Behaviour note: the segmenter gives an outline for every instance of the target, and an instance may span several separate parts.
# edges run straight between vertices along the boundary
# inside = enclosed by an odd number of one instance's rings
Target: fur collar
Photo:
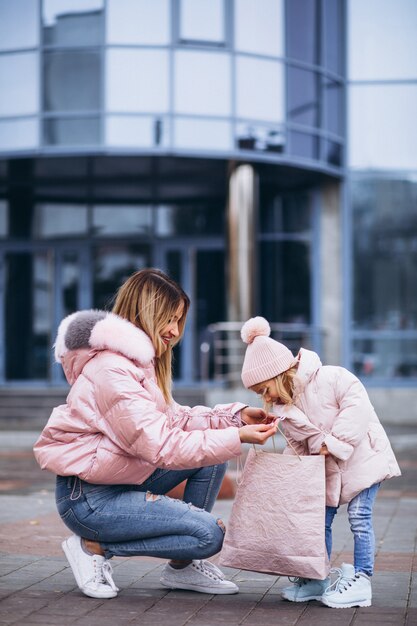
[[[54,347],[56,361],[60,363],[67,353],[81,349],[109,350],[120,353],[132,360],[139,362],[142,366],[149,366],[155,356],[155,350],[149,336],[130,322],[112,313],[98,310],[87,310],[74,313],[64,318],[58,328],[57,337]]]

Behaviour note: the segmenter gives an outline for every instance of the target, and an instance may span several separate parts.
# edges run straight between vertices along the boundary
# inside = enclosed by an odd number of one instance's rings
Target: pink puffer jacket
[[[201,406],[190,408],[173,403],[169,407],[155,381],[153,361],[155,355],[153,346],[148,336],[134,325],[114,314],[98,311],[82,311],[69,316],[62,321],[58,331],[55,352],[56,360],[62,363],[68,382],[72,385],[66,404],[56,407],[34,447],[35,457],[42,468],[64,476],[75,475],[89,482],[103,484],[140,484],[158,468],[177,469],[194,468],[222,463],[240,454],[241,446],[238,429],[242,425],[239,411],[247,405],[239,403],[217,406],[213,409]]]
[[[350,372],[342,367],[322,365],[317,354],[309,350],[301,349],[298,356],[299,362],[298,370],[294,380],[295,386],[294,405],[278,405],[274,407],[274,413],[282,417],[281,427],[298,454],[318,454],[322,444],[326,444],[330,455],[326,457],[326,482],[327,504],[333,506],[349,502],[361,491],[376,483],[401,474],[400,470],[386,433],[377,416],[362,383]],[[294,454],[294,450],[288,446],[283,453]]]

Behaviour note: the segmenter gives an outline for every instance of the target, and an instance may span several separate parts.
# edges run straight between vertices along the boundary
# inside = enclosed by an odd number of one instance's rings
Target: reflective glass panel
[[[289,233],[293,234],[297,233],[307,235],[311,235],[311,214],[309,198],[307,194],[296,193],[290,194],[279,194],[271,192],[265,188],[261,193],[260,224],[261,232],[267,234],[275,233],[280,234]]]
[[[176,119],[174,125],[174,143],[175,147],[186,149],[229,150],[232,144],[231,137],[231,126],[229,122],[212,120],[186,119]]]
[[[107,51],[106,74],[106,107],[108,111],[125,112],[167,112],[169,107],[169,63],[168,52],[161,50],[145,50],[111,49]]]
[[[142,234],[147,234],[151,232],[152,224],[152,209],[148,206],[134,206],[113,205],[109,206],[94,206],[92,212],[92,222],[93,234],[99,236],[108,236]]]
[[[353,371],[357,376],[375,378],[381,377],[386,378],[417,378],[417,339],[405,339],[395,338],[389,339],[381,338],[357,339],[353,341],[353,352],[352,356],[353,366]]]
[[[344,0],[323,0],[322,6],[324,11],[324,22],[322,44],[324,51],[324,56],[322,64],[330,70],[339,74],[344,74],[344,70],[345,64],[344,55],[346,35],[346,20],[344,16]],[[355,48],[362,50],[362,55],[364,55],[363,40],[357,40],[354,43]],[[376,8],[371,21],[374,21],[380,9]],[[365,39],[369,41],[369,28]],[[367,4],[368,1],[363,3],[363,5]],[[361,41],[359,46],[358,41]],[[349,21],[349,27],[351,26]]]
[[[49,372],[52,322],[51,315],[53,310],[52,301],[53,290],[52,275],[52,255],[46,252],[39,251],[34,253],[9,253],[5,255],[5,330],[6,380],[28,380],[33,379],[44,380],[48,378]]]
[[[343,125],[342,121],[343,117],[342,106],[342,86],[337,82],[329,80],[322,76],[322,85],[323,83],[322,91],[324,99],[325,111],[326,112],[325,117],[326,129],[336,134],[341,135],[343,131]]]
[[[386,178],[380,179],[353,180],[351,184],[352,207],[354,276],[353,285],[353,316],[354,328],[373,330],[400,330],[417,329],[417,210],[417,180],[394,180]]]
[[[179,32],[180,40],[191,41],[200,41],[218,43],[223,43],[225,38],[224,17],[224,0],[180,0],[180,17]]]
[[[71,45],[83,45],[92,46],[102,43],[103,11],[103,0],[43,0],[43,10],[42,14],[43,22],[43,33],[44,43],[48,45],[70,46]]]
[[[231,72],[229,55],[219,53],[188,51],[180,51],[175,54],[175,75],[174,98],[176,112],[181,113],[218,115],[230,116],[231,111]]]
[[[342,144],[332,141],[322,140],[324,147],[324,157],[328,164],[334,166],[339,167],[343,164],[343,159],[344,149]]]
[[[107,0],[107,17],[106,21],[107,31],[107,42],[111,44],[130,44],[161,45],[168,44],[170,40],[170,5],[169,0],[134,0]]]
[[[290,144],[291,154],[312,159],[317,159],[319,154],[319,140],[317,136],[295,131],[291,131],[290,134]]]
[[[75,204],[37,204],[35,208],[33,220],[33,236],[36,238],[44,238],[86,235],[88,231],[88,226],[87,207]]]
[[[26,52],[24,53],[17,53],[0,55],[0,115],[14,116],[32,114],[37,112],[39,108],[39,74],[38,53]]]
[[[94,251],[93,264],[94,275],[93,280],[93,307],[100,309],[111,310],[117,290],[128,277],[133,273],[145,267],[151,267],[150,247],[146,245],[128,244],[121,244],[116,246],[112,245],[101,245],[96,247]]]
[[[22,119],[20,120],[0,120],[0,151],[13,150],[18,150],[34,148],[39,145],[39,123],[37,119]]]
[[[106,135],[105,141],[107,145],[133,147],[131,148],[144,147],[150,148],[157,147],[167,147],[169,144],[169,120],[167,117],[149,116],[132,116],[134,115],[122,116],[111,115],[106,117],[105,123]]]
[[[47,111],[99,110],[101,102],[101,60],[99,51],[72,51],[48,52],[44,54],[44,107]]]
[[[262,241],[259,246],[260,274],[261,280],[260,291],[263,295],[262,302],[261,315],[265,316],[270,322],[291,323],[309,323],[311,318],[310,292],[311,286],[310,251],[310,245],[305,242],[277,241],[278,242]]]
[[[236,62],[236,109],[237,117],[277,122],[283,122],[285,118],[285,83],[283,65],[279,62],[237,56]]]
[[[262,0],[261,4],[253,0],[235,0],[234,6],[235,34],[235,46],[236,50],[274,56],[284,56],[284,0]]]
[[[59,119],[48,119],[44,120],[44,143],[47,145],[94,145],[100,143],[100,122],[98,118],[93,117],[89,118]]]
[[[413,0],[366,0],[351,0],[347,3],[348,9],[349,37],[348,42],[348,71],[350,80],[417,79],[417,47],[416,43],[417,21],[417,3]]]
[[[320,16],[317,5],[317,0],[290,0],[286,5],[287,37],[287,55],[292,58],[312,64],[320,64],[319,56]]]
[[[3,200],[0,200],[0,237],[6,237],[8,234],[9,229],[8,226],[8,205],[7,201]]]
[[[351,167],[364,168],[417,169],[417,126],[416,122],[417,100],[417,84],[394,84],[390,85],[376,84],[374,85],[352,85],[349,89],[349,124],[350,150],[349,159]]]
[[[60,270],[61,302],[61,316],[62,318],[79,309],[79,299],[78,297],[80,285],[80,274],[82,270],[80,266],[79,256],[76,251],[64,251],[61,256]]]
[[[179,235],[206,235],[223,234],[224,230],[224,208],[221,201],[217,204],[195,203],[188,205],[160,205],[156,207],[155,224],[155,234],[161,237],[169,237]]]
[[[288,82],[288,119],[289,121],[316,127],[320,124],[320,108],[318,88],[318,73],[294,67],[288,66],[287,70]]]
[[[39,45],[38,0],[0,0],[0,50],[6,50],[35,47]]]
[[[274,153],[281,153],[285,151],[285,145],[286,139],[285,134],[285,130],[279,126],[273,126],[269,124],[264,124],[260,125],[249,123],[236,124],[236,146],[242,150],[251,150],[264,151]]]

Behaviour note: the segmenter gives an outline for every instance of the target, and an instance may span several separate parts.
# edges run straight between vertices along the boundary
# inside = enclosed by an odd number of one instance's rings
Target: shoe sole
[[[321,602],[325,605],[331,608],[343,608],[364,607],[370,607],[372,603],[371,600],[364,600],[359,602],[347,603],[339,604],[327,601],[321,599]]]
[[[197,585],[188,585],[184,583],[179,583],[173,584],[168,581],[161,578],[160,580],[161,584],[171,589],[178,589],[194,591],[214,595],[229,595],[238,593],[239,589],[228,589],[216,587],[201,587]]]
[[[288,601],[293,602],[298,602],[298,603],[311,601],[314,600],[320,601],[322,596],[310,596],[302,598],[290,598],[283,594],[282,593],[282,598]]]
[[[70,550],[67,544],[67,540],[64,540],[61,545],[67,559],[69,563],[77,584],[80,590],[87,596],[100,599],[109,599],[113,598],[117,596],[117,592],[111,592],[111,594],[106,595],[98,594],[94,595],[94,592],[91,592],[83,587],[81,581],[76,563],[73,558]]]

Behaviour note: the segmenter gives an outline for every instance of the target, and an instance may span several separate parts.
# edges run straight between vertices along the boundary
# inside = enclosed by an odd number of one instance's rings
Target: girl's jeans
[[[354,537],[354,562],[355,572],[363,572],[369,576],[373,575],[375,552],[375,538],[373,528],[372,517],[373,507],[377,493],[381,483],[376,483],[369,488],[364,490],[349,502],[347,509],[350,526]],[[330,559],[332,547],[332,532],[331,528],[334,517],[337,512],[338,507],[332,507],[326,506],[325,535],[327,553]]]
[[[57,477],[56,490],[56,501],[59,514],[66,525],[78,536],[99,542],[105,552],[105,557],[142,555],[181,560],[204,559],[220,551],[224,536],[224,524],[210,513],[217,496],[228,464],[223,464],[198,469],[177,471],[158,469],[141,485],[101,485],[88,483],[76,477]],[[186,479],[187,481],[183,501],[162,495]]]

